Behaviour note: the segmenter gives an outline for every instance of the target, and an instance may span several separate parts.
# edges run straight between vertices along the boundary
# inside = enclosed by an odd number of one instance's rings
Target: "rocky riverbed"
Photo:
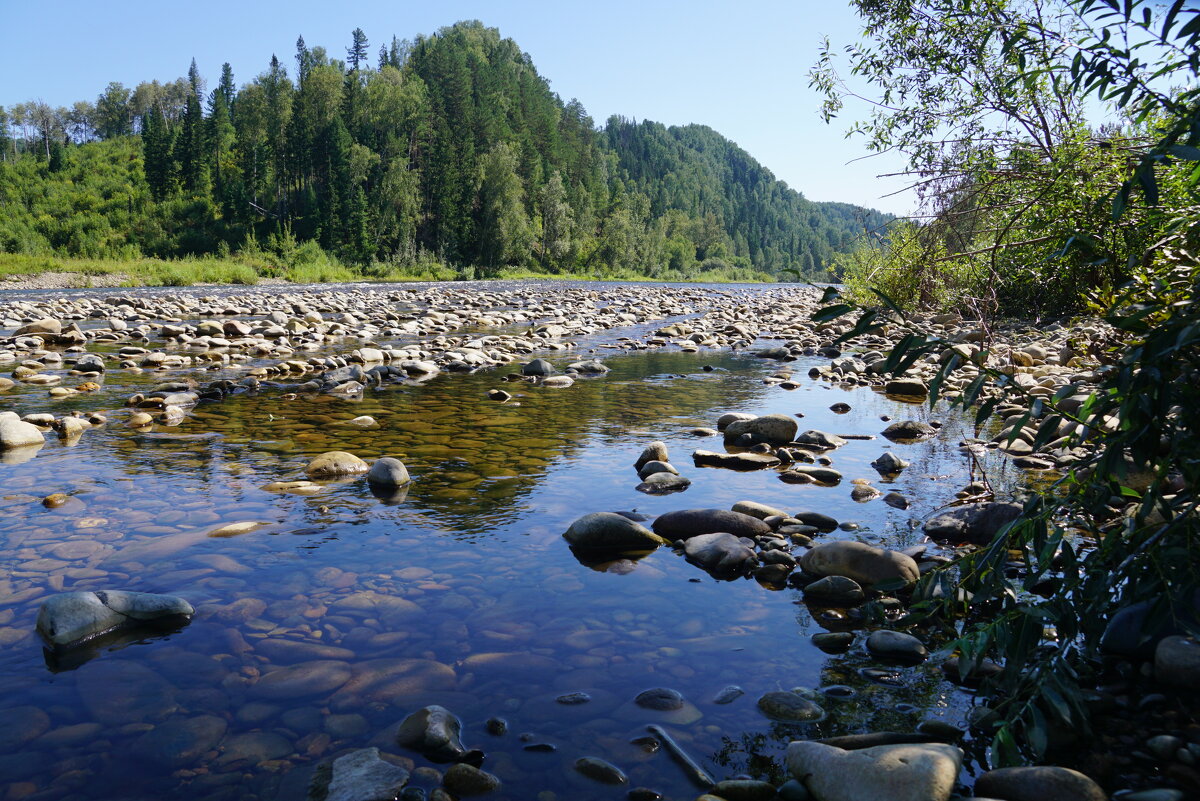
[[[971,695],[949,680],[939,641],[896,627],[910,581],[997,530],[1024,488],[1084,459],[1065,420],[1024,418],[1031,398],[1058,395],[1082,404],[1104,367],[1095,358],[1107,333],[1096,325],[984,332],[952,316],[922,320],[948,344],[899,380],[880,375],[880,360],[901,327],[840,345],[847,323],[812,324],[819,293],[802,287],[676,287],[542,283],[97,292],[0,297],[0,639],[0,775],[8,798],[407,798],[725,798],[945,798],[975,789],[1001,799],[1068,785],[1083,799],[1102,791],[1077,774],[980,775],[966,727]],[[1029,395],[978,432],[967,418],[922,404],[929,381],[946,358],[963,363],[944,389],[969,387],[983,346]],[[1161,759],[1187,788],[1187,731]]]

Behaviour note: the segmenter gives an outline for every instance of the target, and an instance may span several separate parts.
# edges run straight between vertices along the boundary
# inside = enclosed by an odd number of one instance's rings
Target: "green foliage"
[[[617,119],[599,131],[578,101],[563,102],[513,41],[472,20],[405,42],[393,39],[371,67],[366,33],[356,28],[344,63],[298,40],[295,80],[278,60],[239,89],[225,64],[216,87],[206,95],[198,68],[172,83],[145,82],[130,90],[113,83],[79,114],[30,102],[0,117],[0,196],[0,250],[14,253],[127,258],[139,255],[176,259],[230,252],[248,239],[269,244],[253,256],[274,261],[257,266],[268,275],[301,267],[325,275],[349,268],[362,275],[494,275],[514,271],[681,279],[698,275],[796,275],[812,278],[861,234],[885,221],[884,215],[848,205],[812,203],[780,182],[746,153],[708,128],[633,124]],[[308,242],[337,265],[293,264],[291,255]]]
[[[982,313],[1060,314],[1081,309],[1079,287],[1116,286],[1131,277],[1125,254],[1144,249],[1162,235],[1165,218],[1154,210],[1158,198],[1134,215],[1112,216],[1111,189],[1156,136],[1157,110],[1129,114],[1128,119],[1093,130],[1082,124],[1086,92],[1114,100],[1126,85],[1097,83],[1105,66],[1086,57],[1092,10],[1108,4],[1044,0],[855,0],[865,24],[866,43],[845,48],[851,74],[875,89],[872,116],[853,125],[850,132],[865,136],[869,149],[904,153],[921,203],[920,232],[875,257],[892,261],[888,270],[919,286],[949,283],[948,291],[928,298],[943,305],[969,306]],[[827,44],[810,76],[812,85],[825,94],[823,113],[832,119],[850,91],[837,70],[840,56]],[[1160,199],[1170,206],[1187,200],[1181,195]],[[1072,70],[1086,81],[1072,82]],[[1131,188],[1148,175],[1143,169]]]
[[[976,722],[990,740],[989,761],[998,766],[1042,757],[1059,731],[1088,732],[1088,690],[1100,678],[1099,642],[1107,624],[1118,611],[1145,602],[1150,610],[1141,634],[1146,641],[1172,628],[1194,629],[1195,597],[1200,588],[1200,564],[1194,556],[1200,537],[1200,410],[1195,401],[1200,365],[1200,66],[1200,11],[1179,0],[1160,8],[1149,0],[1078,0],[1071,7],[1097,27],[1065,38],[1061,27],[1030,18],[1003,30],[1002,52],[1020,80],[1054,87],[1052,91],[1079,99],[1094,96],[1108,101],[1146,130],[1123,168],[1098,172],[1098,186],[1106,188],[1105,221],[1090,217],[1069,237],[1056,232],[1050,259],[1105,241],[1127,281],[1117,287],[1091,282],[1093,306],[1113,331],[1110,347],[1097,355],[1106,363],[1100,388],[1080,406],[1064,401],[1077,390],[1069,385],[1052,398],[1022,397],[1030,410],[1021,423],[1054,415],[1079,425],[1069,445],[1085,445],[1093,456],[1027,502],[1020,517],[997,534],[993,543],[922,579],[914,594],[914,614],[949,628],[963,668],[972,673],[987,658],[1001,663],[1003,671],[983,684],[982,697],[989,711]],[[941,354],[941,372],[931,383],[930,403],[935,403],[946,377],[963,366],[959,356],[945,354],[949,343],[928,337],[917,324],[904,323],[909,331],[891,351],[887,367],[899,371],[926,355]],[[1003,397],[1023,392],[1001,368],[985,366],[953,403],[975,408],[981,424]],[[1032,215],[1054,214],[1056,202],[1050,197],[1029,206]],[[853,334],[873,329],[880,311],[862,314]],[[843,304],[820,315],[829,320],[852,310]],[[1045,444],[1056,427],[1043,426],[1035,445]],[[1012,570],[1012,551],[1020,553],[1021,570]],[[970,593],[959,601],[958,587]],[[986,350],[976,361],[986,366]]]

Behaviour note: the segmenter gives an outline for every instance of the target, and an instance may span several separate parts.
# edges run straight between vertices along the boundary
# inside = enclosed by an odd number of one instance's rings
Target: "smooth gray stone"
[[[797,741],[789,744],[786,754],[786,765],[792,777],[804,783],[815,798],[821,801],[948,801],[957,781],[963,758],[962,751],[953,746],[942,744],[914,744],[888,745],[849,751],[812,741]]]
[[[55,595],[44,602],[40,608],[37,619],[37,631],[55,647],[68,647],[123,627],[171,616],[190,617],[196,611],[186,600],[174,596],[122,591],[80,591]]]

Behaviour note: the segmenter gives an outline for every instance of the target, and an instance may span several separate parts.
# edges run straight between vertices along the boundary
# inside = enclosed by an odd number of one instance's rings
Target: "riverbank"
[[[75,288],[299,285],[363,282],[390,283],[473,280],[485,277],[473,268],[452,267],[432,261],[406,266],[377,263],[365,268],[350,268],[321,253],[314,261],[290,262],[267,252],[228,256],[170,259],[82,259],[55,257],[36,257],[0,253],[0,289],[28,290]],[[627,269],[611,274],[549,274],[526,268],[508,267],[488,277],[493,280],[558,280],[644,282],[757,283],[773,283],[775,279],[764,273],[741,269],[676,273],[668,272],[649,277]]]
[[[670,797],[687,797],[696,776],[666,763],[664,736],[645,737],[645,725],[660,727],[716,781],[767,780],[780,798],[796,798],[808,764],[785,754],[790,741],[821,739],[840,749],[899,743],[934,762],[937,792],[975,785],[986,736],[934,627],[905,623],[912,580],[985,542],[982,519],[954,517],[955,510],[996,512],[1087,456],[1059,442],[1042,444],[1027,424],[975,428],[971,416],[922,403],[941,357],[917,364],[899,385],[879,368],[900,329],[861,336],[850,351],[835,340],[850,324],[811,322],[820,297],[803,287],[682,287],[478,282],[448,285],[93,292],[0,302],[0,361],[12,367],[0,400],[42,439],[3,451],[4,519],[1,523],[0,676],[12,690],[0,708],[19,758],[2,763],[25,797],[60,798],[76,790],[65,777],[85,777],[98,798],[127,775],[123,752],[145,759],[142,791],[159,798],[221,798],[235,778],[261,798],[300,796],[318,764],[375,747],[424,789],[461,780],[419,748],[397,740],[397,726],[435,703],[451,711],[466,749],[485,750],[497,797],[590,796],[618,774]],[[71,651],[74,662],[43,664],[37,610],[61,592],[117,589],[176,595],[196,609],[187,627],[116,650]],[[987,359],[1037,396],[1094,389],[1103,369],[1087,346],[1109,332],[1088,321],[1071,326],[992,330]],[[985,332],[955,316],[921,318],[966,365],[942,389],[966,391],[982,363]],[[581,518],[616,511],[642,548],[586,548]],[[1160,689],[1131,656],[1125,685],[1099,688],[1099,698],[1134,710]],[[1088,769],[1110,789],[1161,787],[1155,766],[1139,764]],[[827,751],[821,772],[848,779],[882,771],[877,751],[840,770]],[[404,462],[388,484],[363,478],[389,456]],[[753,782],[712,791],[730,800],[769,789]],[[1173,719],[1170,735],[1188,743],[1194,735],[1185,716]],[[1172,783],[1186,787],[1186,766],[1171,754]],[[1028,409],[1014,403],[996,410],[1015,424]]]

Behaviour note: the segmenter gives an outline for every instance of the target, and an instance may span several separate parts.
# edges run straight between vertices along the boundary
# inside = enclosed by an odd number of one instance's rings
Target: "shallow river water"
[[[780,778],[782,750],[790,739],[883,730],[908,731],[931,717],[959,725],[970,699],[941,678],[937,660],[895,670],[887,684],[865,678],[864,628],[847,654],[827,655],[810,643],[812,633],[854,626],[806,603],[796,590],[773,591],[751,580],[716,581],[665,547],[636,562],[583,565],[560,536],[574,518],[590,512],[633,510],[652,516],[675,509],[718,507],[749,499],[788,510],[815,509],[861,527],[831,534],[900,549],[923,541],[918,524],[968,483],[967,460],[956,448],[968,425],[942,413],[946,428],[933,442],[896,446],[879,437],[882,416],[927,420],[939,415],[861,387],[834,387],[805,375],[818,360],[791,363],[801,388],[789,391],[762,382],[781,365],[724,350],[628,352],[596,347],[611,372],[562,390],[502,382],[504,369],[369,390],[360,402],[321,396],[244,395],[197,407],[178,425],[137,433],[113,418],[69,447],[51,438],[33,460],[0,464],[0,799],[299,799],[317,762],[345,750],[373,745],[422,767],[433,764],[394,744],[395,725],[418,707],[440,703],[464,720],[464,743],[487,754],[483,767],[504,782],[495,799],[620,799],[629,787],[648,786],[675,800],[700,794],[668,755],[630,742],[659,723],[718,780],[741,774]],[[39,603],[55,591],[128,589],[181,595],[198,609],[190,626],[64,662],[45,652],[33,628]],[[693,449],[721,450],[720,440],[687,433],[728,412],[803,414],[800,427],[862,435],[830,455],[847,480],[837,487],[785,484],[773,470],[744,473],[692,466]],[[363,479],[331,482],[310,497],[263,490],[271,482],[299,479],[310,457],[329,450],[402,458],[414,480],[398,497],[378,498]],[[51,402],[42,388],[20,388],[0,397],[0,408],[22,412],[120,407],[125,395],[179,374],[131,376],[112,371],[101,394]],[[786,725],[765,719],[754,703],[765,691],[836,687],[820,700],[830,715],[820,724]],[[665,497],[641,494],[632,464],[647,443],[662,439],[691,488]],[[582,756],[601,757],[629,774],[626,787],[600,785],[571,769]],[[906,495],[907,510],[849,498],[855,477]],[[658,713],[632,704],[638,692],[671,687],[688,699],[682,710]],[[868,464],[887,448],[913,463],[889,486]],[[544,356],[561,367],[597,342]],[[261,523],[247,534],[209,536],[228,523]],[[360,414],[374,417],[381,427],[362,431],[345,423]],[[493,716],[506,719],[509,733],[495,737],[483,725]],[[495,386],[516,394],[506,405],[484,397]],[[729,684],[745,691],[729,704],[714,701]],[[55,492],[72,498],[51,510],[40,501]],[[556,698],[584,692],[591,700],[565,705]],[[837,401],[851,405],[845,415],[828,410]],[[996,462],[992,482],[1007,480]]]

